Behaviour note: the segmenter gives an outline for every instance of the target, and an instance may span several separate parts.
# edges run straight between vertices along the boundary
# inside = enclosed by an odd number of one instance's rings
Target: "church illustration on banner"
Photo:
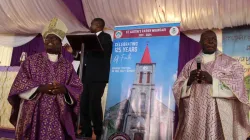
[[[173,111],[159,100],[157,98],[155,94],[155,87],[154,80],[156,63],[152,63],[148,46],[147,46],[145,50],[140,63],[136,63],[136,67],[135,76],[134,82],[130,92],[130,96],[126,99],[109,108],[106,112],[104,126],[104,132],[103,139],[106,140],[114,133],[119,132],[123,132],[130,136],[130,140],[169,140],[173,139],[174,121],[174,111]]]

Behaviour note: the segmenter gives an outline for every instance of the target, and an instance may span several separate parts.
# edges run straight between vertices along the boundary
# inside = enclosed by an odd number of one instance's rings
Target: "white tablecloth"
[[[10,89],[15,78],[18,72],[19,68],[20,67],[6,67],[0,66],[0,127],[3,128],[14,128],[14,127],[9,121],[10,116],[11,112],[11,106],[8,102],[7,100],[10,90]]]

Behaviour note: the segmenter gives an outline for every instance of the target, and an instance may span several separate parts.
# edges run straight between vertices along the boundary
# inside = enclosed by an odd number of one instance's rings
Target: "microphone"
[[[20,57],[20,61],[21,63],[24,62],[27,57],[27,53],[26,52],[22,52],[21,56]]]
[[[201,62],[202,60],[200,56],[196,57],[197,66],[197,70],[201,70]],[[200,83],[201,83],[201,80],[199,78],[197,82]]]

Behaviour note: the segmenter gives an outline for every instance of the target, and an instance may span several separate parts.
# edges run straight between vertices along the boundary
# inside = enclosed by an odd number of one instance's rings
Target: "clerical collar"
[[[206,54],[202,53],[202,59],[203,63],[207,63],[215,60],[215,53],[211,54]]]
[[[96,32],[97,37],[102,31],[98,31],[100,32]]]
[[[48,55],[48,59],[53,62],[57,62],[58,60],[58,54],[53,54],[47,53]]]

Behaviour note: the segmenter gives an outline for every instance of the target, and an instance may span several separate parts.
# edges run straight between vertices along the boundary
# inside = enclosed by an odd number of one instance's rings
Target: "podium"
[[[68,41],[69,41],[70,44],[73,49],[73,50],[77,51],[81,51],[81,45],[84,44],[85,48],[84,46],[85,51],[103,51],[103,49],[98,38],[95,33],[87,33],[85,34],[71,34],[66,36]]]
[[[81,81],[82,79],[83,64],[84,58],[84,52],[96,51],[97,52],[104,51],[103,47],[102,47],[98,38],[95,33],[88,33],[84,34],[71,34],[66,36],[70,44],[74,51],[79,52],[81,52],[80,59],[80,69],[79,74]]]
[[[102,47],[100,42],[96,34],[94,33],[86,33],[84,34],[71,34],[66,36],[66,37],[70,44],[73,50],[77,52],[81,52],[80,55],[80,65],[79,76],[82,82],[83,71],[84,53],[85,52],[100,52],[104,51],[103,47]],[[80,122],[80,115],[78,116],[77,127],[77,131],[78,133]]]

